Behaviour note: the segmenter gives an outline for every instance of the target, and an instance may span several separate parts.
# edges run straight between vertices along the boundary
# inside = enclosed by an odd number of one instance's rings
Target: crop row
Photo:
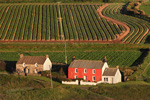
[[[121,67],[130,66],[141,56],[141,52],[139,51],[96,51],[92,52],[67,52],[68,64],[72,63],[71,62],[72,56],[74,56],[77,58],[75,59],[88,60],[103,60],[105,55],[107,58],[107,59],[109,66],[116,67],[118,64]],[[64,57],[65,59],[65,55],[64,52],[40,52],[36,53],[38,52],[26,53],[24,52],[23,54],[26,56],[43,56],[47,54],[50,56],[50,60],[54,63],[63,63],[65,62]],[[2,52],[4,53],[0,53],[0,58],[2,58],[2,60],[7,61],[17,61],[19,58],[19,56],[17,52]],[[11,58],[10,56],[11,54]]]
[[[123,27],[108,21],[104,19],[99,17],[96,11],[96,10],[100,5],[6,5],[2,6],[1,4],[0,9],[0,40],[52,40],[112,40],[116,38],[116,34],[118,34],[122,33]]]
[[[126,16],[128,15],[124,16],[124,15],[120,13],[121,11],[122,6],[118,6],[114,4],[115,5],[110,5],[105,8],[103,13],[104,15],[118,20],[124,22],[130,27],[130,31],[127,36],[123,39],[122,40],[123,42],[130,43],[134,43],[138,44],[139,43],[144,43],[141,41],[145,41],[142,39],[146,38],[147,34],[148,32],[149,34],[149,30],[150,24],[148,22],[141,19],[136,18],[131,16]],[[119,25],[120,29],[120,31],[123,30]],[[119,30],[118,31],[119,33]]]

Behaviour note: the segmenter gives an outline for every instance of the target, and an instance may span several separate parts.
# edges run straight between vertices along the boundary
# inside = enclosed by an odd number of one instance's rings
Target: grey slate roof
[[[117,68],[105,68],[103,75],[104,76],[115,76],[116,72],[117,72]]]
[[[102,68],[104,64],[102,61],[98,61],[84,60],[75,60],[72,62],[71,63],[69,67],[72,68],[82,68],[95,69],[102,69]]]
[[[29,64],[36,64],[34,63],[40,64],[44,64],[44,63],[46,59],[46,57],[42,56],[23,56],[21,59],[20,57],[17,63],[18,64],[24,64],[22,63]]]

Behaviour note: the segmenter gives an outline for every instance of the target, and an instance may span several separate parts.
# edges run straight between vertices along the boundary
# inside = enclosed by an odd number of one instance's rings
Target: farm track
[[[110,4],[104,4],[106,5],[102,6],[98,9],[97,10],[98,13],[100,17],[102,17],[114,23],[116,23],[123,26],[125,29],[125,31],[120,34],[115,40],[112,40],[116,42],[116,41],[121,42],[122,39],[130,32],[130,28],[125,24],[112,18],[105,16],[102,14],[102,10]]]
[[[112,17],[110,18],[116,19],[127,24],[130,28],[130,30],[129,34],[126,35],[121,41],[124,43],[129,43],[134,44],[145,43],[144,40],[145,42],[147,35],[148,37],[149,30],[149,26],[150,28],[149,22],[146,21],[138,18],[126,15],[121,14],[121,12],[120,12],[122,8],[120,7],[122,6],[115,4],[114,4],[107,6],[102,12],[104,13],[102,14],[108,17]],[[113,8],[119,9],[118,10],[117,12],[113,11],[114,14],[111,13],[112,8],[114,10]]]

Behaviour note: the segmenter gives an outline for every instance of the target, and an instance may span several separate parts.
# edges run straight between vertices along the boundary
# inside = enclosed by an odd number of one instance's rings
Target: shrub
[[[6,63],[4,61],[0,60],[0,71],[2,71],[6,70]]]

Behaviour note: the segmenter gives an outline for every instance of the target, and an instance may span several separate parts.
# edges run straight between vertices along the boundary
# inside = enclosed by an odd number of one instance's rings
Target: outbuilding
[[[16,64],[16,71],[19,71],[20,73],[33,74],[37,74],[41,72],[41,71],[50,70],[52,67],[52,62],[50,60],[48,55],[44,56],[25,56],[22,54],[21,54],[19,59],[17,63]]]

